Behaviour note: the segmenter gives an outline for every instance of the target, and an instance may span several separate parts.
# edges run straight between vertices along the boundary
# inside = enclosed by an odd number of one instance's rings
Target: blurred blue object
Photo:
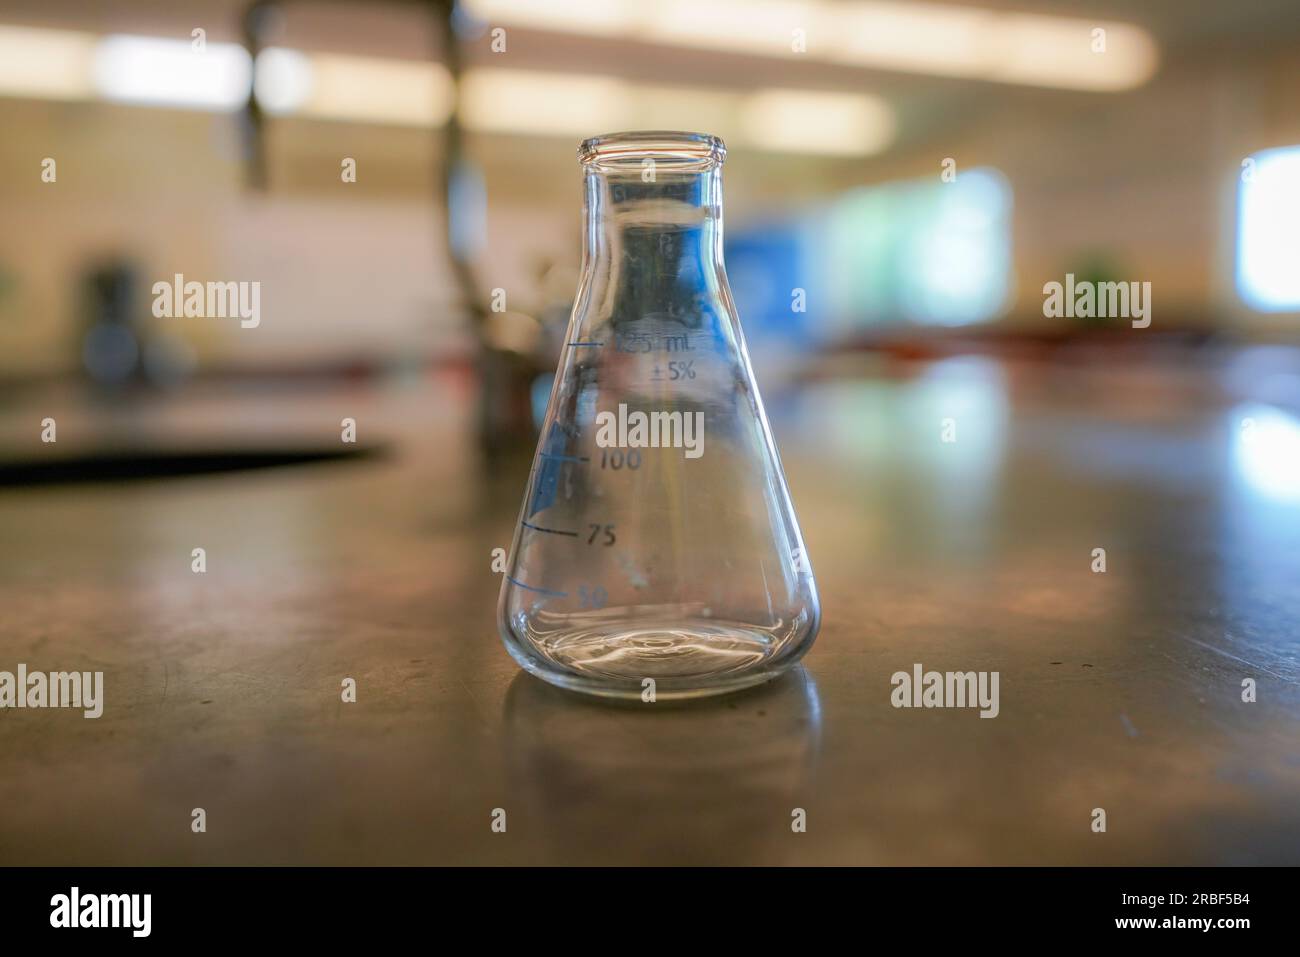
[[[748,341],[761,347],[766,340],[777,339],[807,350],[817,341],[816,315],[807,299],[812,246],[804,235],[805,227],[793,221],[776,221],[750,227],[727,237],[725,252],[728,277]],[[800,289],[804,294],[804,303],[797,302]],[[801,304],[805,311],[797,311]]]

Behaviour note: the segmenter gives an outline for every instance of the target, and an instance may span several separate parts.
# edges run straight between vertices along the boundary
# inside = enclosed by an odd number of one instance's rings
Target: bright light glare
[[[96,37],[87,33],[6,26],[0,26],[0,95],[53,99],[85,99],[92,95],[91,66]]]
[[[254,76],[254,94],[261,108],[272,115],[288,114],[304,109],[311,97],[314,79],[310,60],[307,55],[298,51],[284,48],[268,48],[261,51],[256,58]]]
[[[121,102],[229,111],[240,108],[248,100],[251,78],[250,56],[241,45],[226,43],[208,43],[202,52],[195,50],[189,41],[139,36],[111,35],[102,39],[95,50],[93,73],[95,89],[106,99]]]
[[[1234,433],[1233,459],[1241,476],[1252,489],[1271,499],[1283,501],[1300,501],[1300,422],[1294,417],[1269,406],[1247,406],[1237,411]]]
[[[1263,312],[1300,311],[1300,145],[1260,152],[1250,158],[1251,164],[1242,175],[1239,190],[1236,271],[1238,293],[1251,308]]]

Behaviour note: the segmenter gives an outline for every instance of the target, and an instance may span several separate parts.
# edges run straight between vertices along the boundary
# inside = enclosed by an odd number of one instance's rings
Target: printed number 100
[[[635,449],[625,452],[619,449],[603,449],[601,454],[600,467],[604,469],[620,470],[625,467],[632,470],[638,469],[642,461],[640,451]]]

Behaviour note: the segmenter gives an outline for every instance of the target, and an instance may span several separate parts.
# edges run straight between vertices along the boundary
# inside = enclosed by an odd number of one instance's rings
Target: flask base
[[[679,700],[728,693],[761,684],[780,675],[802,656],[792,637],[769,633],[750,625],[708,619],[657,623],[638,621],[621,628],[606,621],[597,626],[549,633],[525,644],[512,635],[505,636],[508,651],[525,670],[557,686],[598,696],[644,700],[649,686],[644,679],[653,679],[654,700]]]

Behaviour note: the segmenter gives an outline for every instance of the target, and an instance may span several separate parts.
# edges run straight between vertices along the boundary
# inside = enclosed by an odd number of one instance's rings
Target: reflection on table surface
[[[389,457],[147,481],[0,489],[0,603],[5,609],[4,668],[104,670],[108,692],[102,719],[55,711],[0,711],[0,863],[704,863],[1057,864],[1294,863],[1300,856],[1300,418],[1295,407],[1243,396],[1195,369],[1054,371],[965,357],[891,374],[832,378],[766,398],[823,597],[824,629],[802,668],[766,688],[694,705],[613,706],[577,698],[519,674],[495,635],[491,549],[509,544],[528,458],[484,472],[466,439],[467,391],[455,382],[300,397],[192,396],[128,415],[150,437],[255,426],[274,442],[277,428],[324,442],[350,414],[364,437],[393,444]],[[919,663],[927,669],[1000,672],[1000,713],[892,708],[890,675]],[[97,432],[114,413],[83,409],[67,396],[54,409],[7,409],[5,427],[58,412],[62,439]],[[357,679],[357,703],[340,701],[342,678]],[[190,572],[193,548],[206,549],[207,574]],[[194,807],[207,810],[207,833],[190,832]],[[1093,809],[1106,809],[1107,832],[1092,832]],[[795,808],[807,812],[806,834],[790,829]],[[495,808],[506,810],[506,833],[490,829]],[[1257,682],[1257,702],[1242,702],[1245,678]],[[1096,548],[1105,548],[1106,573],[1092,572]]]

